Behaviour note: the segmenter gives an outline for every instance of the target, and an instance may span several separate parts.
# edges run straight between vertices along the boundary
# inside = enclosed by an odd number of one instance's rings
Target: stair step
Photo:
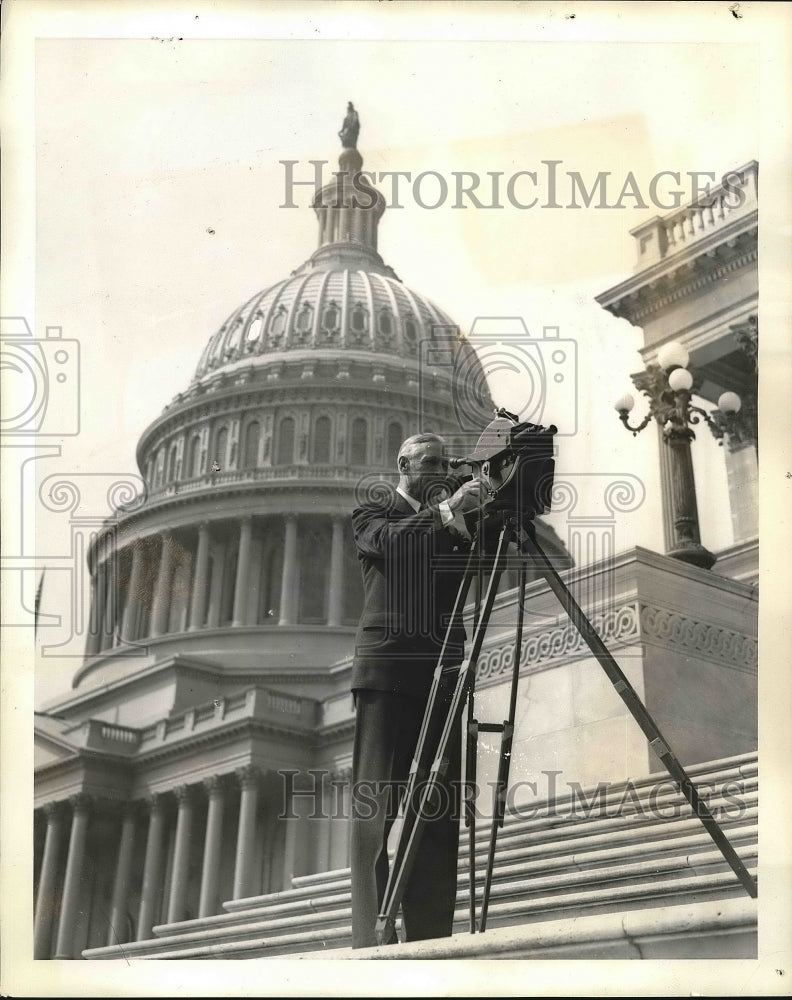
[[[746,892],[699,820],[677,790],[669,788],[655,799],[658,815],[646,815],[642,806],[635,811],[603,816],[557,815],[565,806],[559,797],[543,815],[507,816],[504,828],[498,831],[488,913],[488,927],[504,928],[571,917],[686,906],[708,900],[747,898]],[[152,939],[84,952],[90,959],[128,958],[245,958],[301,955],[312,956],[349,947],[351,915],[350,872],[348,867],[294,878],[292,888],[225,903],[223,914],[155,927]],[[718,789],[707,798],[712,811],[734,810],[717,820],[750,871],[757,861],[756,757],[754,753],[688,770],[695,781]],[[469,926],[468,835],[462,828],[455,928]],[[476,911],[479,917],[490,834],[489,821],[479,821],[474,854]],[[622,782],[622,791],[603,800],[619,803],[624,788],[636,788],[635,802],[647,804],[658,779],[654,777],[637,782]],[[740,806],[727,786],[729,779],[740,783]],[[677,802],[683,815],[663,816]],[[574,804],[574,796],[568,796],[565,805]]]

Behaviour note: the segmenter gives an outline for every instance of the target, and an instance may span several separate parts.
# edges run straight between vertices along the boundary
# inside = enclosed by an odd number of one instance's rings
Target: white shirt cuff
[[[464,519],[463,515],[460,513],[455,514],[451,509],[447,500],[440,502],[438,506],[440,511],[441,517],[444,527],[453,526],[464,538],[469,539],[471,537]]]

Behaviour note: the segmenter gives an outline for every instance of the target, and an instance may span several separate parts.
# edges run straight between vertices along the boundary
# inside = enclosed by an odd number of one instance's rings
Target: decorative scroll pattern
[[[755,669],[758,658],[758,646],[756,640],[729,629],[688,618],[681,614],[650,606],[644,604],[641,608],[641,621],[642,631],[646,636],[677,647],[685,648],[699,655],[727,662],[744,669]]]
[[[594,629],[607,645],[622,644],[638,641],[643,637],[745,670],[756,670],[758,655],[757,641],[736,631],[686,617],[676,612],[648,605],[627,604],[590,618]],[[587,645],[571,622],[565,620],[562,624],[533,629],[523,640],[521,654],[523,670],[528,671],[557,660],[575,657],[587,651]],[[514,653],[513,641],[482,650],[477,667],[477,682],[492,681],[511,671]]]
[[[521,663],[527,671],[541,664],[578,655],[588,648],[578,631],[568,619],[561,624],[533,629],[523,640],[521,651]],[[615,609],[595,615],[590,620],[595,629],[606,644],[630,642],[639,638],[639,612],[636,604],[628,604]],[[514,650],[514,644],[507,643],[482,651],[477,667],[477,682],[498,678],[512,669]]]

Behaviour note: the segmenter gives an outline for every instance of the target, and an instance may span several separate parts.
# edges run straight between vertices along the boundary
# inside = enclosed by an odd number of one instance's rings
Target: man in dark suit
[[[364,504],[353,512],[353,530],[364,582],[364,608],[358,628],[352,682],[356,715],[352,781],[351,856],[352,884],[352,943],[355,948],[377,945],[376,924],[388,878],[387,839],[399,806],[398,789],[408,777],[433,677],[464,568],[467,537],[464,515],[480,507],[487,495],[479,482],[470,480],[451,493],[444,442],[437,434],[418,434],[404,441],[398,455],[399,486],[386,500]],[[459,816],[455,803],[461,772],[461,733],[454,733],[448,768],[435,805],[437,816],[424,824],[420,844],[402,900],[404,935],[408,941],[451,935],[456,892]],[[450,633],[443,662],[450,666],[462,662],[465,634],[460,623]],[[443,686],[439,703],[447,708],[453,685],[453,674]],[[436,743],[443,719],[438,712],[438,729],[428,737]]]

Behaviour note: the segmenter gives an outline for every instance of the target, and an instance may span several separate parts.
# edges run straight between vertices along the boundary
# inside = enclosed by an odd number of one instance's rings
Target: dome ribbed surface
[[[374,270],[340,267],[333,269],[313,269],[292,276],[260,292],[231,314],[219,331],[210,338],[197,367],[195,379],[200,380],[240,361],[249,362],[296,350],[364,351],[403,358],[418,358],[420,340],[430,337],[433,327],[455,327],[449,316],[424,297],[409,289],[395,277]]]

